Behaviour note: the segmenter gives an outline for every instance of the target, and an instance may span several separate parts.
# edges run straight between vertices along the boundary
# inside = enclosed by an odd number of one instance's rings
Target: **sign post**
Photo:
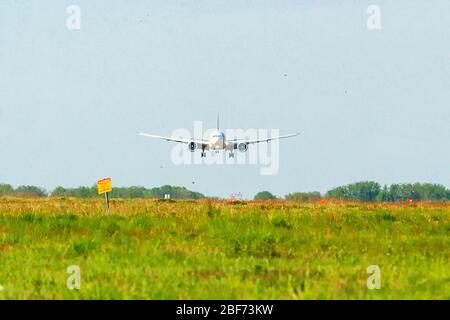
[[[106,208],[109,209],[109,193],[107,193],[109,192],[105,193],[105,198]]]
[[[97,182],[98,190],[98,194],[100,195],[104,194],[105,196],[105,200],[106,208],[109,209],[109,194],[112,190],[112,180],[111,178],[107,178],[105,179],[100,180]]]

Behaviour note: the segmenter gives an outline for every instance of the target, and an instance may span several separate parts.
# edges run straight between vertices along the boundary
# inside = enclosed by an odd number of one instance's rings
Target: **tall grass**
[[[336,202],[316,203],[274,201],[266,202],[232,203],[206,200],[194,201],[113,200],[109,211],[105,210],[103,200],[0,198],[0,283],[3,287],[0,298],[7,299],[277,299],[413,299],[450,299],[450,236],[450,203],[385,204],[381,203]],[[367,278],[366,267],[377,264],[381,269],[381,290],[369,290],[366,285]],[[81,269],[81,289],[72,291],[66,287],[68,265],[79,265]]]

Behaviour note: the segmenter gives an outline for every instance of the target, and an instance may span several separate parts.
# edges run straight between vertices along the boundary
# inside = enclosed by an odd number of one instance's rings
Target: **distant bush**
[[[47,192],[42,188],[34,186],[19,186],[15,191],[14,193],[17,195],[30,196],[40,197],[44,197],[47,196]]]
[[[288,200],[305,201],[318,200],[322,197],[321,196],[320,192],[293,192],[295,193],[286,194],[285,199]]]
[[[143,198],[148,197],[148,190],[143,187],[132,186],[132,187],[127,188],[123,187],[113,188],[113,191],[111,195],[114,198]]]
[[[91,186],[93,187],[88,187],[68,188],[58,187],[53,190],[51,194],[52,197],[67,197],[86,198],[90,198],[95,197],[98,195],[96,186]]]
[[[14,193],[14,190],[12,186],[8,184],[0,184],[0,196],[9,195]]]
[[[261,191],[263,192],[259,192],[255,195],[254,200],[267,200],[276,199],[276,196],[275,196],[271,193],[268,191]]]
[[[207,198],[203,194],[189,190],[184,187],[165,185],[158,188],[153,188],[147,191],[147,197],[156,198],[164,198],[165,194],[170,194],[171,199],[196,199]]]

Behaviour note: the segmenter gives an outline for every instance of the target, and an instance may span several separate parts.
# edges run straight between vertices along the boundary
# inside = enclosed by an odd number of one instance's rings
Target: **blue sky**
[[[32,184],[51,189],[58,185],[68,186],[91,185],[99,178],[111,176],[116,186],[142,185],[150,187],[166,184],[182,185],[208,195],[226,196],[239,191],[249,198],[261,190],[268,190],[280,196],[292,191],[325,191],[334,186],[362,180],[374,180],[384,184],[399,182],[435,182],[450,186],[450,38],[450,1],[278,1],[185,1],[6,1],[0,4],[0,181],[17,185]],[[273,176],[261,176],[259,166],[174,166],[170,156],[173,145],[162,141],[150,140],[135,135],[139,130],[168,136],[176,128],[193,129],[194,120],[201,120],[213,127],[219,110],[223,128],[279,128],[282,134],[300,130],[301,136],[280,143],[280,172]],[[81,7],[81,30],[71,31],[66,28],[67,8],[71,3]],[[366,8],[373,3],[381,6],[381,30],[368,30]]]

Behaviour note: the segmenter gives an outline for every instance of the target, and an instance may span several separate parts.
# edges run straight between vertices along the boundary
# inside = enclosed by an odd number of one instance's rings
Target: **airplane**
[[[221,150],[230,151],[229,156],[230,158],[234,158],[235,152],[233,151],[238,150],[241,152],[247,152],[249,144],[254,144],[292,137],[299,135],[299,133],[297,133],[268,138],[264,139],[254,140],[239,139],[227,140],[224,132],[220,131],[220,119],[218,114],[217,121],[217,129],[211,134],[207,140],[189,139],[181,139],[144,133],[139,133],[139,135],[152,138],[162,139],[168,141],[188,144],[189,149],[192,153],[198,149],[202,149],[201,157],[206,157],[206,153],[205,150],[215,151],[217,153]]]

